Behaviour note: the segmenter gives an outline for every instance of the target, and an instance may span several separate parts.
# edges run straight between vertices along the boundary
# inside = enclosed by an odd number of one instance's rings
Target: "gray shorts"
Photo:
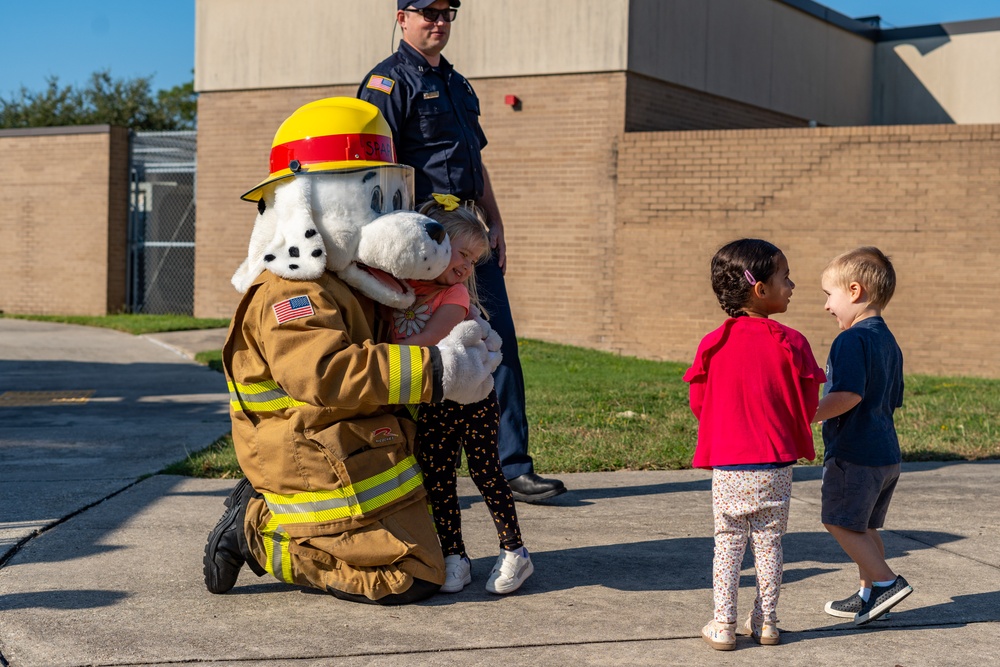
[[[883,527],[888,507],[900,474],[900,464],[882,466],[863,466],[834,457],[825,461],[822,480],[822,504],[821,517],[824,524],[834,525],[859,532]]]

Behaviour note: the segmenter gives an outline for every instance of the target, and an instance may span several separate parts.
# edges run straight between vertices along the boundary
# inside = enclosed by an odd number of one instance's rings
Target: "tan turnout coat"
[[[376,303],[357,294],[330,271],[315,281],[291,281],[263,271],[243,297],[234,316],[222,356],[230,391],[233,438],[240,466],[255,489],[264,496],[250,500],[245,526],[249,547],[261,566],[281,581],[327,590],[331,588],[372,599],[408,591],[414,577],[439,584],[444,582],[444,564],[413,450],[415,425],[404,405],[441,399],[440,374],[430,348],[374,343]]]

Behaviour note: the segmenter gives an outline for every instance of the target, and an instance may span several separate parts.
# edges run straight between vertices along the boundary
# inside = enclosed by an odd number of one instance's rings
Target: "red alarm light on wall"
[[[506,105],[511,107],[513,110],[518,111],[521,109],[521,101],[519,97],[513,94],[505,95],[504,100]]]

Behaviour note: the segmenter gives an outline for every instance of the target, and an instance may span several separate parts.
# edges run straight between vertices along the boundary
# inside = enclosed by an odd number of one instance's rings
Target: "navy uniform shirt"
[[[431,193],[453,194],[461,199],[479,200],[483,195],[484,181],[481,151],[488,144],[479,122],[479,101],[469,82],[442,56],[439,67],[431,67],[423,56],[402,40],[397,52],[377,65],[365,78],[359,88],[357,97],[379,107],[392,130],[398,161],[415,168],[415,201],[419,204],[430,198]]]

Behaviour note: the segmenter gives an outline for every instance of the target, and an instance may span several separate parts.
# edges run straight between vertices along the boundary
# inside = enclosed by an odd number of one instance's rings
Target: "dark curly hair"
[[[753,286],[747,276],[746,271],[757,281],[767,282],[776,270],[776,257],[783,252],[774,245],[761,239],[740,239],[729,243],[718,250],[711,260],[711,280],[713,290],[723,310],[731,317],[747,316],[745,309],[750,297]]]

